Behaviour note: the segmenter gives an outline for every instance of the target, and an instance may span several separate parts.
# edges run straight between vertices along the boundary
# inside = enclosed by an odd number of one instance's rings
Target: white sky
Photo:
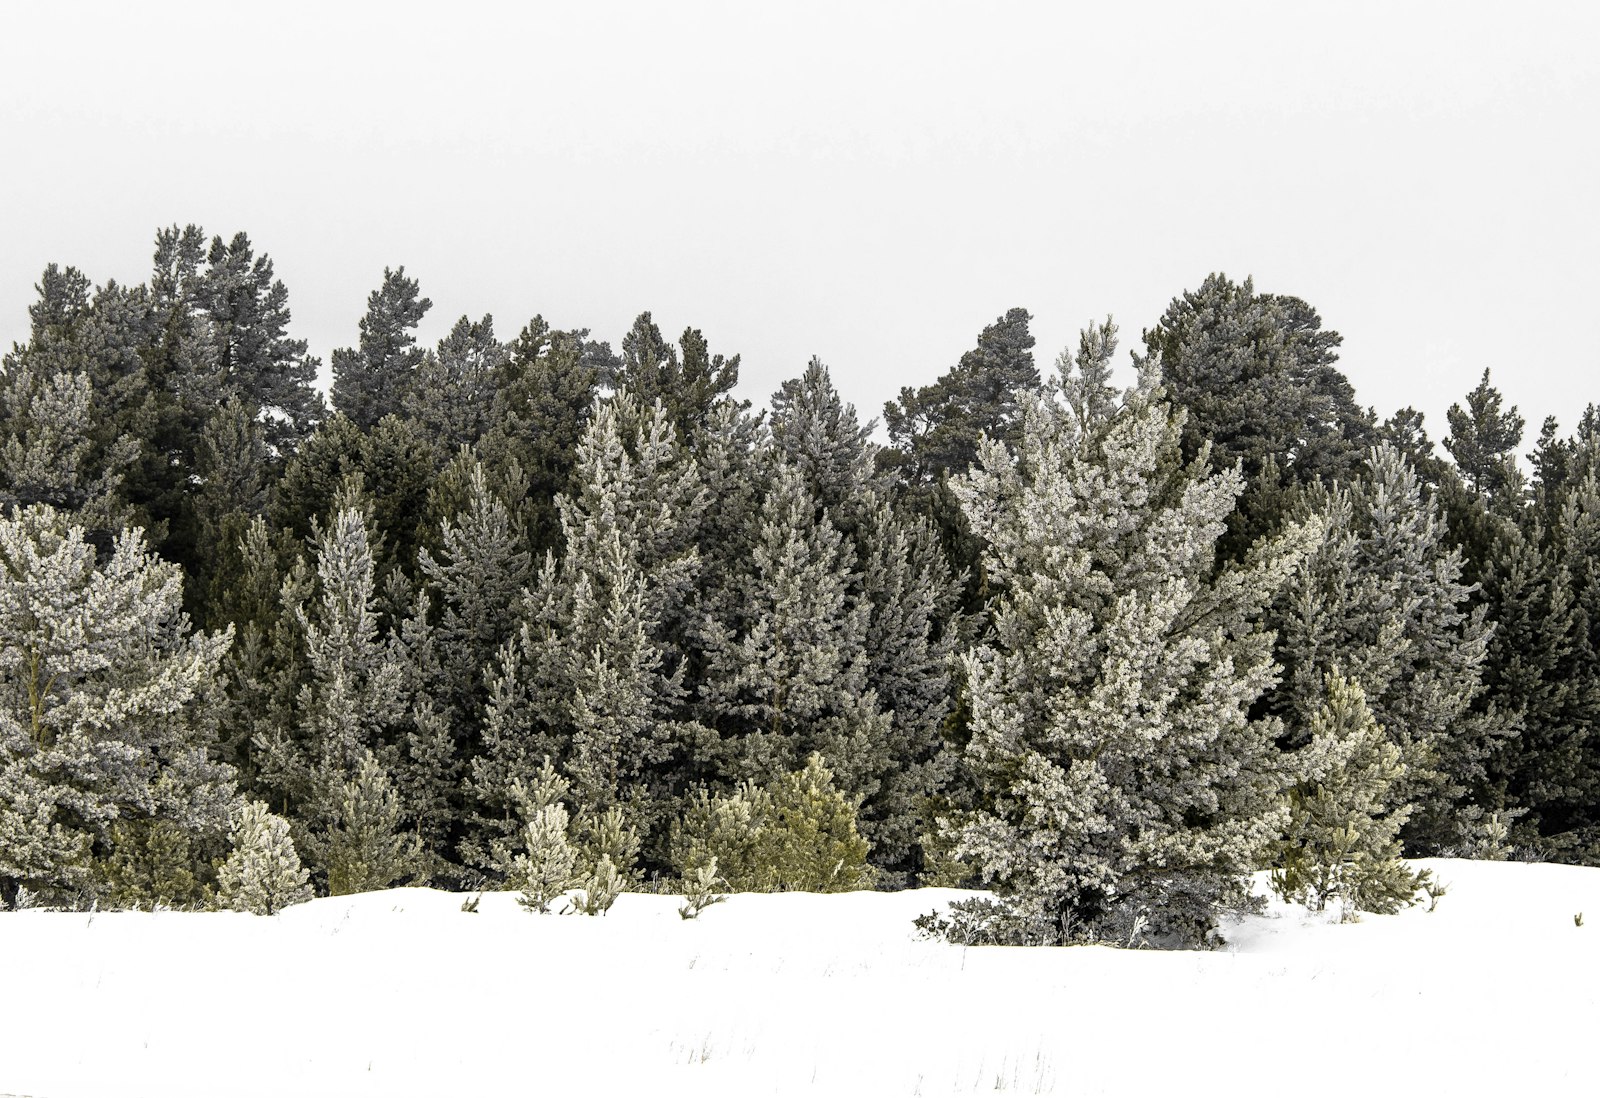
[[[1584,403],[1600,400],[1595,329],[1600,289],[1600,4],[842,3],[274,4],[56,3],[0,6],[0,344],[23,339],[34,284],[47,261],[76,265],[95,280],[144,281],[157,226],[195,222],[214,235],[246,230],[288,286],[295,330],[320,356],[355,341],[357,320],[385,265],[404,264],[435,304],[422,334],[436,341],[459,315],[492,312],[505,339],[537,311],[559,327],[588,326],[615,346],[637,312],[649,308],[669,336],[696,325],[718,352],[742,352],[742,392],[759,403],[817,353],[866,417],[904,384],[926,384],[958,358],[985,324],[1016,304],[1033,311],[1041,368],[1091,320],[1113,313],[1130,349],[1171,299],[1215,270],[1309,300],[1345,339],[1342,364],[1364,405],[1422,408],[1432,437],[1484,367],[1528,419],[1528,444],[1548,412],[1570,427]]]

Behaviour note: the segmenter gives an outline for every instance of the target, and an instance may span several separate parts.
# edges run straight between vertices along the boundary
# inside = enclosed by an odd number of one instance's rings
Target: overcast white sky
[[[1443,413],[1487,368],[1536,431],[1547,412],[1567,426],[1600,392],[1600,4],[830,3],[297,4],[53,3],[0,6],[0,343],[24,339],[33,286],[47,261],[78,266],[95,280],[144,281],[157,226],[195,222],[214,235],[246,230],[289,287],[295,330],[320,356],[355,341],[357,322],[386,265],[404,264],[435,304],[423,334],[435,341],[460,314],[492,312],[505,339],[534,314],[617,342],[637,312],[649,308],[668,334],[699,326],[715,351],[743,353],[743,392],[760,403],[816,353],[867,417],[904,384],[925,384],[954,362],[986,323],[1016,304],[1033,311],[1041,368],[1091,320],[1113,313],[1130,348],[1171,299],[1215,270],[1309,300],[1345,339],[1342,363],[1364,405],[1422,408],[1435,440],[1445,433]]]

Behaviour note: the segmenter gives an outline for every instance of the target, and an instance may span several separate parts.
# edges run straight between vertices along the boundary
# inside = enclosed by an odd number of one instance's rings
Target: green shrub
[[[804,768],[761,788],[747,782],[729,794],[714,796],[703,790],[696,792],[671,839],[671,855],[674,866],[686,880],[707,869],[720,874],[730,892],[812,891],[833,893],[871,886],[874,872],[866,863],[869,845],[857,829],[857,803],[836,789],[821,756],[812,754]]]

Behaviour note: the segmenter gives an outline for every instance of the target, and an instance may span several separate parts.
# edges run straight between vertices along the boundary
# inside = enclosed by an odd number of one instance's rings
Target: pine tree
[[[856,554],[808,493],[798,471],[779,463],[760,511],[757,538],[737,588],[745,616],[734,631],[724,626],[711,639],[706,680],[700,691],[706,721],[721,733],[727,777],[765,782],[798,768],[813,751],[838,760],[840,786],[852,796],[871,797],[895,761],[887,756],[891,722],[867,683],[868,656],[865,648],[872,606],[851,589]]]
[[[1521,481],[1515,465],[1515,451],[1522,438],[1524,421],[1515,408],[1501,411],[1502,394],[1490,384],[1490,374],[1486,368],[1479,384],[1467,397],[1467,409],[1454,403],[1446,414],[1451,432],[1442,444],[1454,459],[1461,474],[1475,495],[1494,499],[1502,496]]]
[[[503,370],[508,351],[495,337],[492,316],[486,315],[476,323],[463,315],[433,353],[426,356],[418,366],[415,383],[409,391],[408,415],[417,421],[438,452],[447,455],[460,446],[476,444],[489,427],[495,380]]]
[[[248,236],[241,232],[225,245],[220,236],[213,239],[206,257],[206,269],[195,287],[195,305],[206,326],[207,350],[225,399],[239,400],[258,418],[273,454],[291,454],[325,415],[322,399],[314,386],[321,363],[306,354],[307,343],[287,336],[290,313],[286,286],[274,278],[273,263],[267,255],[256,256]]]
[[[521,491],[502,494],[509,502],[519,500],[517,517],[529,549],[538,557],[560,548],[560,523],[554,498],[571,489],[577,448],[589,422],[601,377],[615,372],[610,346],[589,340],[587,331],[566,332],[552,331],[542,317],[535,317],[508,348],[508,356],[495,380],[491,424],[478,450],[497,485],[524,484]]]
[[[1400,748],[1407,775],[1395,788],[1396,808],[1409,803],[1414,810],[1404,837],[1413,850],[1435,852],[1469,845],[1478,810],[1465,801],[1467,792],[1480,784],[1485,759],[1501,729],[1496,721],[1471,715],[1470,708],[1481,689],[1480,674],[1492,628],[1481,610],[1470,609],[1471,587],[1461,581],[1462,556],[1450,547],[1437,500],[1424,499],[1417,476],[1391,445],[1383,444],[1369,453],[1366,472],[1354,483],[1313,494],[1304,509],[1321,517],[1326,536],[1291,584],[1275,614],[1285,681],[1272,706],[1286,721],[1292,746],[1307,742],[1312,717],[1322,705],[1324,679],[1335,663],[1362,686],[1374,717]]]
[[[1299,781],[1289,792],[1290,818],[1272,888],[1282,896],[1321,911],[1331,899],[1341,902],[1346,919],[1361,911],[1388,913],[1410,904],[1427,875],[1411,871],[1400,860],[1399,832],[1410,811],[1408,806],[1396,806],[1390,789],[1405,775],[1400,751],[1372,716],[1360,684],[1333,671],[1326,678],[1324,702],[1311,719],[1310,741],[1293,759]]]
[[[1284,824],[1275,722],[1251,719],[1251,707],[1276,678],[1269,635],[1259,628],[1260,610],[1287,578],[1313,531],[1295,528],[1292,538],[1260,546],[1243,565],[1214,576],[1214,548],[1243,484],[1237,471],[1214,473],[1179,460],[1183,416],[1161,401],[1158,372],[1147,363],[1136,386],[1114,408],[1095,396],[1116,339],[1109,323],[1087,345],[1093,358],[1026,406],[1016,455],[994,440],[984,445],[980,465],[954,485],[975,531],[986,540],[989,573],[1002,589],[993,607],[993,634],[965,658],[973,730],[965,754],[984,794],[976,810],[946,822],[957,852],[1000,897],[998,909],[967,913],[999,938],[1038,942],[1100,939],[1201,944],[1209,939],[1221,909],[1247,901],[1249,872]]]
[[[414,382],[414,374],[425,355],[415,344],[415,329],[432,305],[431,300],[421,297],[417,280],[406,278],[404,266],[392,270],[385,268],[381,287],[369,295],[366,315],[361,319],[358,348],[336,350],[332,357],[333,384],[331,393],[333,405],[361,429],[370,429],[387,415],[402,413]]]
[[[869,843],[858,832],[856,810],[859,802],[836,789],[832,775],[820,755],[812,754],[801,769],[779,776],[767,785],[745,782],[730,793],[714,797],[701,788],[690,800],[684,816],[673,829],[672,862],[679,875],[708,889],[720,873],[731,891],[752,892],[802,891],[837,892],[870,887],[876,875],[867,862]]]
[[[546,760],[525,787],[520,781],[512,789],[523,820],[520,836],[521,851],[510,855],[508,845],[501,845],[501,857],[509,885],[520,890],[519,902],[526,910],[541,914],[548,913],[551,903],[582,883],[583,878],[578,867],[578,853],[567,834],[571,815],[560,802],[571,788]]]
[[[375,604],[374,560],[359,499],[346,494],[329,527],[314,526],[313,545],[316,555],[316,580],[313,592],[296,591],[287,581],[284,589],[285,607],[303,643],[304,670],[297,676],[301,683],[287,724],[273,728],[257,745],[262,782],[280,796],[298,830],[297,838],[308,853],[322,853],[320,840],[337,816],[345,782],[358,773],[368,752],[391,749],[395,729],[405,713],[402,667],[392,648],[381,640]]]
[[[234,849],[219,870],[218,903],[225,908],[260,915],[272,915],[286,907],[312,899],[307,870],[302,867],[292,841],[288,821],[271,813],[260,801],[250,801],[243,806],[234,825]]]
[[[1287,519],[1294,487],[1352,476],[1373,433],[1372,415],[1356,406],[1353,389],[1337,365],[1340,334],[1322,328],[1321,318],[1309,304],[1292,296],[1257,293],[1250,278],[1239,285],[1221,274],[1211,274],[1198,289],[1173,300],[1155,327],[1143,333],[1147,354],[1159,366],[1171,402],[1187,411],[1183,439],[1183,455],[1192,459],[1208,444],[1213,468],[1222,470],[1240,461],[1247,484],[1220,551],[1223,559],[1240,559],[1257,538],[1274,533]]]
[[[889,506],[890,480],[876,470],[877,447],[869,441],[870,426],[860,426],[854,407],[841,399],[824,365],[814,358],[802,377],[786,382],[772,398],[772,448],[777,461],[796,472],[827,519],[848,541],[852,551],[849,606],[867,605],[865,682],[891,721],[882,754],[892,761],[861,808],[862,825],[872,842],[874,865],[904,873],[916,868],[918,842],[928,827],[925,804],[947,780],[950,761],[943,757],[943,729],[952,707],[951,654],[963,623],[955,602],[956,585],[932,528],[926,522],[906,518]]]
[[[536,574],[521,609],[524,626],[500,654],[485,723],[485,754],[471,764],[481,832],[470,844],[480,853],[509,819],[507,792],[544,753],[553,756],[574,785],[579,802],[601,809],[626,799],[631,817],[650,837],[676,808],[672,798],[687,784],[680,773],[699,734],[683,717],[683,638],[701,560],[695,545],[697,517],[708,507],[693,460],[681,447],[660,403],[644,410],[624,391],[598,410],[579,448],[574,492],[558,499],[567,551],[559,562],[550,556]]]
[[[322,863],[326,865],[329,895],[342,895],[385,889],[414,876],[420,868],[420,852],[416,838],[405,833],[399,799],[385,767],[370,751],[365,754],[352,780],[343,783],[333,820],[323,841]]]
[[[1017,394],[1038,389],[1041,379],[1031,351],[1036,342],[1029,329],[1031,315],[1023,308],[1013,308],[980,333],[976,347],[963,355],[957,364],[931,385],[920,389],[902,388],[899,399],[885,404],[884,417],[892,449],[883,456],[906,486],[928,492],[945,476],[963,473],[976,461],[982,436],[1005,442],[1015,442],[1020,427],[1023,402]]]
[[[122,532],[102,565],[83,530],[49,507],[35,505],[0,519],[0,734],[0,898],[9,904],[19,887],[59,893],[83,886],[89,855],[109,844],[109,829],[121,817],[167,819],[195,834],[222,827],[233,796],[231,774],[209,757],[214,735],[206,700],[232,633],[192,634],[180,608],[182,579],[177,567],[154,558],[138,530]]]

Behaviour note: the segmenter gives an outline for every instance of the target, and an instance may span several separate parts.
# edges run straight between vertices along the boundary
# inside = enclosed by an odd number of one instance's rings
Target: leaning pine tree
[[[1274,745],[1276,722],[1251,720],[1250,706],[1276,678],[1269,635],[1258,625],[1262,608],[1284,582],[1315,531],[1301,526],[1253,549],[1242,564],[1214,575],[1215,547],[1243,484],[1237,470],[1208,474],[1205,454],[1186,466],[1180,456],[1182,417],[1163,400],[1156,366],[1142,363],[1137,386],[1120,397],[1108,384],[1116,330],[1110,323],[1084,334],[1076,360],[1064,352],[1057,364],[1062,376],[1027,405],[1016,452],[986,441],[977,467],[953,484],[975,534],[984,539],[988,575],[998,587],[989,639],[966,656],[972,735],[965,755],[982,793],[974,810],[942,823],[955,852],[998,897],[959,908],[952,932],[968,940],[1056,943],[1097,940],[1134,944],[1205,944],[1221,912],[1248,899],[1248,877],[1263,849],[1282,832],[1284,775]]]

